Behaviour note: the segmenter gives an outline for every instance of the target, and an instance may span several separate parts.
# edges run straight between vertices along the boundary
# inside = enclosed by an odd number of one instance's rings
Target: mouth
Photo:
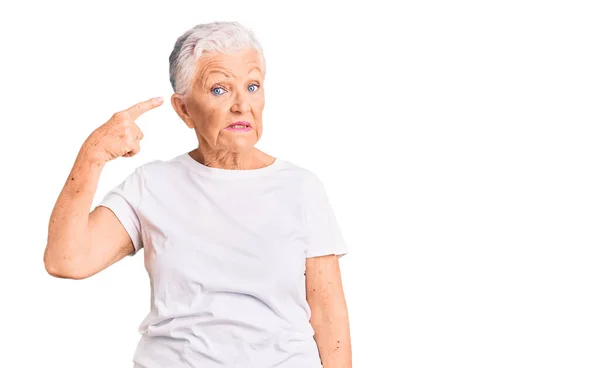
[[[241,131],[246,131],[251,129],[251,127],[250,123],[242,121],[238,121],[229,125],[226,129],[228,130]]]

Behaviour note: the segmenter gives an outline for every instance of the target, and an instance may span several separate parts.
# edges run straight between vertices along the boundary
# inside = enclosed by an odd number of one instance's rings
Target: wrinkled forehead
[[[212,79],[217,78],[225,78],[232,79],[253,77],[254,78],[264,78],[264,63],[258,51],[253,49],[249,49],[238,52],[232,53],[209,52],[203,53],[201,57],[197,60],[197,72],[196,76],[197,80],[204,80],[208,78]]]

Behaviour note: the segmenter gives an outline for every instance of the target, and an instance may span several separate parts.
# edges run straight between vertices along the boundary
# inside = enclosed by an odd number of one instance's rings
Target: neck
[[[210,152],[204,151],[200,148],[197,148],[189,153],[192,158],[202,164],[209,167],[232,170],[248,170],[257,169],[271,165],[274,161],[274,157],[272,157],[255,148],[244,152]]]

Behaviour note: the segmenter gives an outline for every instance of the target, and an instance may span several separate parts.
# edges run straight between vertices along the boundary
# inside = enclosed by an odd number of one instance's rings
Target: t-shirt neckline
[[[211,167],[205,165],[197,161],[187,152],[179,155],[179,160],[185,164],[190,170],[210,176],[224,178],[245,178],[262,176],[277,170],[282,162],[283,161],[277,157],[271,165],[256,169],[227,169]]]

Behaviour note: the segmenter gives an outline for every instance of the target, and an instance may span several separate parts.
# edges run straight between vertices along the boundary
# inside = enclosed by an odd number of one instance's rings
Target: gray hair
[[[209,52],[213,51],[217,52],[230,53],[240,51],[247,48],[252,48],[258,50],[264,66],[265,62],[262,48],[252,31],[237,22],[213,22],[211,23],[199,24],[190,29],[180,36],[175,43],[174,48],[169,57],[169,63],[170,81],[174,92],[186,96],[190,91],[191,86],[196,70],[196,63],[204,51]]]

